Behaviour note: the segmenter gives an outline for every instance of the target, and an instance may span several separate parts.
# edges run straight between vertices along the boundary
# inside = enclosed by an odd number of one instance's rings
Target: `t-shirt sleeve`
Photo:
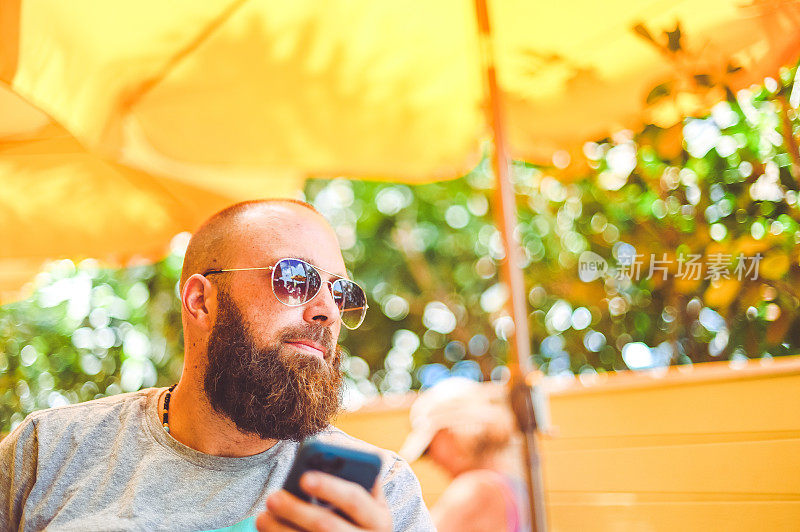
[[[384,476],[383,483],[384,492],[392,514],[394,532],[407,531],[435,531],[431,517],[422,497],[420,484],[407,462],[394,455],[393,462]]]
[[[36,425],[33,420],[33,416],[29,416],[22,424],[0,441],[0,530],[18,530],[25,502],[35,482],[38,463],[38,443]]]

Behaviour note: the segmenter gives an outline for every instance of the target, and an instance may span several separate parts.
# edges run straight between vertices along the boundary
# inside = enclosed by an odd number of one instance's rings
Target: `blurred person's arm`
[[[431,511],[435,526],[439,532],[461,532],[494,530],[499,531],[507,530],[508,525],[507,521],[505,500],[497,481],[496,473],[484,470],[472,470],[464,473],[455,478],[435,504]]]

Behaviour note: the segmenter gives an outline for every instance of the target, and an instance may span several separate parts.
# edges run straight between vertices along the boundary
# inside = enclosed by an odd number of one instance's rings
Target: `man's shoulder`
[[[146,406],[148,400],[154,393],[158,393],[158,389],[151,388],[143,390],[115,395],[69,405],[60,406],[32,412],[25,419],[8,437],[12,437],[21,433],[34,431],[38,433],[62,433],[66,430],[89,430],[93,427],[124,422],[127,415],[142,412]]]
[[[371,444],[350,435],[336,427],[331,426],[316,436],[322,441],[372,453],[378,454],[382,461],[383,466],[381,475],[385,482],[390,481],[399,476],[401,477],[408,474],[415,478],[408,463],[395,452]]]
[[[30,419],[35,422],[49,422],[68,421],[76,417],[84,419],[88,414],[94,419],[107,415],[112,415],[117,412],[135,407],[144,407],[147,401],[154,393],[158,393],[158,389],[149,388],[142,390],[99,398],[79,403],[61,406],[32,412],[25,420]]]

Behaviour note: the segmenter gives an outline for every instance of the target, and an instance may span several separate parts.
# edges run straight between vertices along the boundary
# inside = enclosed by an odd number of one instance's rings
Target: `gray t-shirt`
[[[0,530],[206,530],[230,526],[264,510],[266,495],[280,489],[297,451],[298,443],[282,440],[265,452],[247,457],[222,457],[203,454],[183,445],[165,432],[158,419],[157,401],[162,390],[154,388],[72,405],[34,412],[0,443]],[[331,426],[318,436],[324,441],[379,452],[383,462],[381,481],[393,518],[394,530],[433,530],[432,522],[422,499],[419,483],[407,463],[393,453],[371,446]]]

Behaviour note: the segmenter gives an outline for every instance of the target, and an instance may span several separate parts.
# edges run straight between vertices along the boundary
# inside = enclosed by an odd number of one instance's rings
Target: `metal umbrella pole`
[[[509,397],[511,406],[524,442],[523,453],[528,489],[531,525],[534,532],[544,532],[547,528],[546,512],[539,454],[535,435],[536,423],[531,387],[524,378],[533,370],[531,358],[530,340],[523,273],[519,266],[521,257],[519,243],[515,241],[513,236],[517,221],[515,195],[509,169],[509,163],[500,94],[497,82],[489,16],[486,0],[475,0],[485,84],[488,92],[489,115],[493,137],[492,165],[496,178],[494,213],[507,256],[501,265],[502,276],[508,284],[510,296],[507,308],[514,321],[513,342],[509,342],[509,354],[510,382]]]

